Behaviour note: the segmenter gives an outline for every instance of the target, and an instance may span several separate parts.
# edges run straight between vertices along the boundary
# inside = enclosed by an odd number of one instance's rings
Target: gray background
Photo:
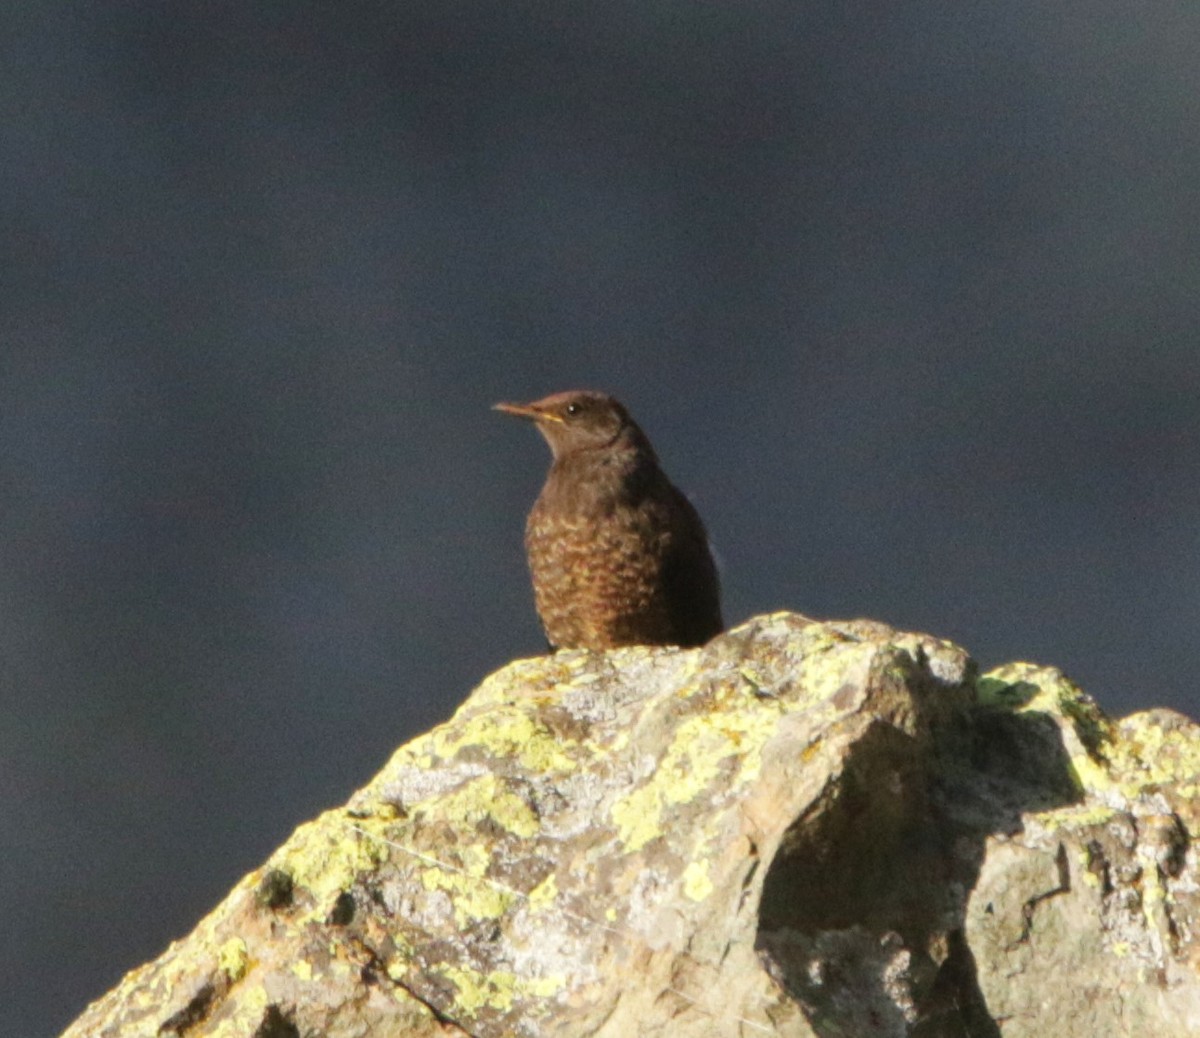
[[[1195,5],[1025,2],[856,3],[58,3],[30,0],[0,12],[3,127],[0,249],[0,698],[0,1034],[54,1035],[93,998],[189,927],[302,820],[345,799],[402,741],[442,719],[492,668],[542,647],[524,571],[520,530],[549,458],[533,431],[488,412],[489,404],[574,387],[608,388],[628,403],[706,519],[723,563],[727,618],[787,607],[824,617],[866,615],[960,640],[986,665],[1023,657],[1061,665],[1115,714],[1158,703],[1197,713],[1198,316],[1199,9]]]

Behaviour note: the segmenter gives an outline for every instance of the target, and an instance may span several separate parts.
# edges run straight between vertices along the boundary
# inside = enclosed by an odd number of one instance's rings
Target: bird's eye
[[[566,406],[565,411],[566,414],[571,417],[577,416],[582,410],[581,406],[577,403],[571,403]]]

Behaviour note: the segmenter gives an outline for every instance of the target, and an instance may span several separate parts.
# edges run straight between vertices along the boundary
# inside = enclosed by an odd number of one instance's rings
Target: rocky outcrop
[[[1191,835],[1200,823],[1200,730],[1182,716],[1157,710],[1112,723],[1057,671],[1017,663],[979,677],[962,649],[869,622],[822,623],[783,613],[754,620],[695,650],[632,648],[601,654],[570,652],[513,663],[484,681],[450,722],[406,745],[350,803],[303,826],[189,935],[91,1006],[65,1035],[260,1038],[422,1036],[908,1036],[957,1038],[1200,1034],[1200,865]]]

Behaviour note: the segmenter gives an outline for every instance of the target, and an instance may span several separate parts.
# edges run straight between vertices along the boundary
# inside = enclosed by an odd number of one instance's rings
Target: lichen
[[[1200,730],[1191,721],[1178,728],[1168,728],[1155,712],[1143,712],[1126,717],[1120,724],[1121,737],[1114,760],[1114,765],[1141,787],[1174,784],[1180,797],[1191,798],[1200,794]]]
[[[528,901],[530,910],[535,913],[542,910],[553,902],[558,893],[557,882],[555,874],[551,873],[528,894]]]
[[[684,870],[682,888],[685,896],[694,901],[704,901],[712,892],[714,887],[709,875],[709,861],[692,861]]]
[[[241,980],[246,973],[249,961],[247,946],[244,940],[234,937],[224,942],[221,946],[218,953],[218,966],[226,975],[231,983],[235,983]]]
[[[434,751],[441,758],[450,758],[466,747],[477,746],[496,757],[516,757],[526,769],[539,774],[567,773],[575,769],[577,763],[565,750],[577,745],[574,741],[557,737],[528,713],[509,708],[483,711],[454,726],[444,726],[433,733],[431,738]]]
[[[1191,723],[1177,729],[1164,724],[1160,715],[1153,711],[1133,715],[1114,725],[1093,701],[1057,669],[1021,662],[1007,664],[984,675],[977,684],[980,702],[989,706],[1011,709],[1017,712],[1040,711],[1057,719],[1063,734],[1063,744],[1082,788],[1087,790],[1091,798],[1101,797],[1113,803],[1129,803],[1152,786],[1173,786],[1178,797],[1189,799],[1200,793],[1200,739]]]
[[[1108,765],[1108,758],[1112,751],[1113,725],[1096,704],[1059,670],[1021,661],[998,667],[979,678],[976,684],[978,702],[984,706],[1011,710],[1016,713],[1041,712],[1056,719],[1062,732],[1064,747],[1081,788],[1097,791],[1113,788],[1114,777]]]
[[[936,963],[957,954],[940,920],[959,926],[978,978],[979,1002],[1026,1035],[1055,1032],[1060,1006],[1037,987],[1043,976],[1070,975],[1093,1033],[1116,1033],[1106,992],[1133,1021],[1135,998],[1176,999],[1144,1033],[1191,1033],[1176,1024],[1191,998],[1199,808],[1179,800],[1200,783],[1200,728],[1165,710],[1135,716],[1115,726],[1058,670],[1012,663],[974,682],[962,652],[867,622],[815,625],[785,615],[761,619],[699,651],[568,652],[516,663],[491,676],[450,723],[396,751],[385,771],[341,810],[302,828],[160,963],[133,972],[107,1004],[91,1011],[77,1038],[119,1031],[141,1037],[206,990],[195,1037],[244,1038],[290,1028],[308,1034],[536,1034],[550,1018],[558,1030],[709,1035],[768,1020],[777,1032],[866,1033],[791,997],[822,985],[830,999],[870,1005],[880,977],[893,1007],[908,1021],[920,983],[915,957],[847,927],[855,943],[796,943],[829,925],[892,917],[874,900],[899,875],[897,897]],[[982,736],[999,735],[979,782],[943,787],[952,827],[943,834],[919,813],[921,866],[946,836],[946,869],[913,886],[913,869],[895,869],[892,811],[913,805],[905,756],[895,775],[845,764],[873,760],[878,722],[930,737],[911,741],[911,752],[935,751],[977,722]],[[883,817],[881,854],[855,854],[850,873],[810,862],[852,826]],[[774,912],[783,954],[773,985],[756,950]],[[841,969],[840,947],[869,956],[868,1001],[851,970]],[[999,782],[1002,753],[1029,765],[1018,784]],[[931,779],[941,765],[965,769],[969,754],[931,754]]]
[[[266,866],[286,870],[292,876],[296,886],[307,890],[313,898],[314,905],[303,919],[323,919],[339,895],[351,887],[360,875],[374,870],[388,858],[388,848],[384,837],[370,838],[343,823],[342,812],[327,812],[314,821],[299,827],[284,848]],[[378,819],[363,819],[360,826],[381,825]]]
[[[451,871],[433,865],[420,872],[422,886],[428,891],[441,890],[450,895],[457,923],[461,928],[472,921],[484,919],[498,919],[506,913],[516,898],[515,894],[482,879],[483,871],[476,866],[462,872]]]
[[[526,801],[503,785],[496,775],[488,773],[467,782],[452,792],[437,798],[434,810],[437,818],[462,827],[478,827],[485,819],[489,819],[498,826],[518,837],[525,838],[533,836],[539,829],[537,815]]]
[[[474,1018],[484,1009],[505,1012],[511,1010],[517,998],[543,999],[550,998],[565,986],[565,978],[561,976],[522,978],[509,971],[495,971],[487,974],[466,967],[444,964],[436,970],[457,988],[456,1005],[468,1018]]]
[[[1064,827],[1069,827],[1076,831],[1105,824],[1110,821],[1117,812],[1116,808],[1102,802],[1085,800],[1079,803],[1073,803],[1031,814],[1029,824],[1033,831],[1052,834]]]
[[[733,788],[756,777],[761,767],[761,748],[777,728],[779,713],[756,704],[748,707],[715,710],[690,717],[677,726],[674,738],[649,781],[615,802],[609,815],[618,829],[619,838],[627,851],[636,852],[661,834],[662,815],[665,808],[691,802],[712,785],[725,761],[733,759],[735,771],[727,786]]]
[[[241,1038],[255,1034],[270,1003],[268,993],[262,985],[258,985],[242,992],[236,1000],[232,1002],[233,1010],[231,1015],[223,1019],[207,1034],[208,1038]]]

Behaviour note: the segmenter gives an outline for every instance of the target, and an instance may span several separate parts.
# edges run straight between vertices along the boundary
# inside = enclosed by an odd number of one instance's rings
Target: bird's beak
[[[558,415],[552,412],[544,410],[532,404],[519,404],[502,402],[493,405],[493,410],[535,421],[550,421],[562,423],[563,419]]]

